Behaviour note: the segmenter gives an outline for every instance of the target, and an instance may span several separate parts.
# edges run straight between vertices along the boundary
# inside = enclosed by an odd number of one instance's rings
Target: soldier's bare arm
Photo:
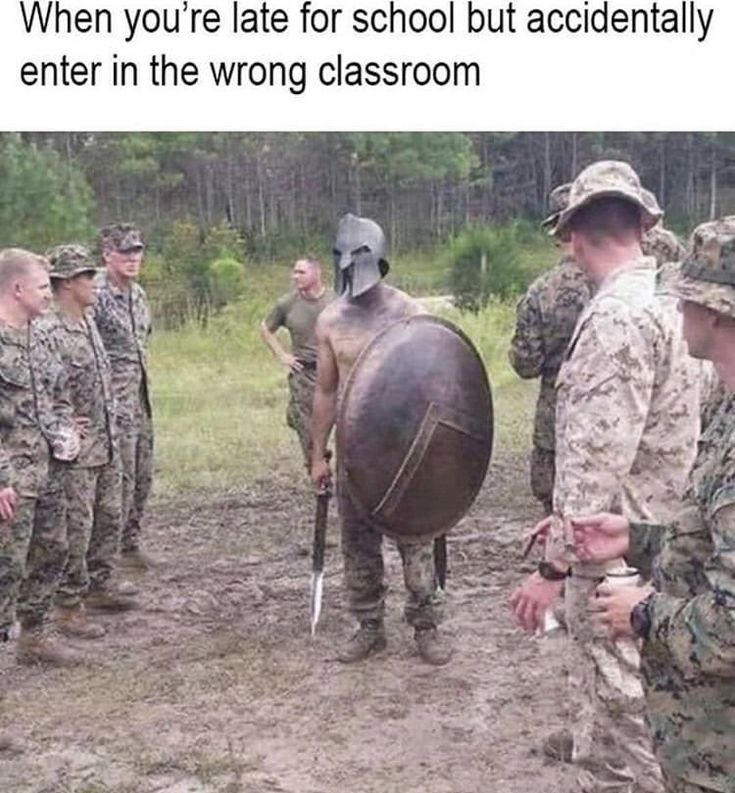
[[[319,486],[326,484],[330,477],[329,465],[326,459],[327,444],[331,430],[335,422],[339,382],[339,371],[330,339],[330,319],[323,314],[316,323],[316,335],[318,348],[317,355],[317,376],[311,422],[312,446],[312,480]]]
[[[303,366],[299,360],[293,355],[285,350],[280,343],[275,333],[271,332],[264,320],[260,325],[260,329],[261,337],[273,354],[276,359],[287,369],[298,372],[302,370]]]

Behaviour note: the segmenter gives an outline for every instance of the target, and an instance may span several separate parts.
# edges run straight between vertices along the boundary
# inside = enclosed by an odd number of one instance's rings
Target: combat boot
[[[108,612],[123,612],[138,609],[140,604],[134,599],[123,595],[111,588],[105,587],[99,588],[91,589],[85,597],[85,605],[88,609],[92,610]]]
[[[387,643],[382,621],[376,620],[364,620],[337,657],[341,663],[351,663],[363,660],[373,653],[385,649]]]
[[[439,666],[445,665],[450,661],[453,651],[445,636],[440,634],[435,626],[415,628],[415,638],[420,656],[426,662],[432,665]]]
[[[125,550],[121,553],[120,560],[120,566],[125,569],[143,572],[149,571],[157,566],[157,562],[148,554],[137,548]]]
[[[24,665],[34,665],[39,664],[52,666],[65,667],[77,666],[83,663],[84,659],[81,655],[66,647],[53,639],[42,625],[32,628],[22,628],[17,641],[16,658],[17,662]]]
[[[79,604],[75,606],[57,606],[54,617],[56,626],[63,635],[70,637],[91,640],[103,637],[107,633],[103,626],[88,619],[84,604]]]

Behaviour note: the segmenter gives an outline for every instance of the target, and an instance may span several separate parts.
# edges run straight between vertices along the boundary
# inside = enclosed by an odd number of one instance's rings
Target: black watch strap
[[[652,615],[653,599],[656,593],[652,592],[646,598],[635,605],[630,614],[630,621],[633,632],[637,637],[645,640],[649,638],[652,625]]]
[[[548,581],[561,581],[567,578],[568,572],[567,570],[562,571],[546,560],[539,562],[538,569],[539,575],[544,579]]]

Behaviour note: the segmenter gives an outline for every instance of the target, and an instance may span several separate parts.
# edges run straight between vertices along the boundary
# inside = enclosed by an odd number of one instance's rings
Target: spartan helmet
[[[335,290],[337,294],[353,298],[365,293],[381,280],[389,270],[389,264],[384,257],[386,245],[385,236],[379,225],[370,219],[348,214],[340,218],[334,250],[335,272]]]

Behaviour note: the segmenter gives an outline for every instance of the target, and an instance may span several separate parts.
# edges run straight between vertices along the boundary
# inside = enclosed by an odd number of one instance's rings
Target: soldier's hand
[[[516,619],[525,631],[532,633],[543,628],[545,614],[553,605],[561,593],[563,586],[563,581],[549,581],[543,578],[536,572],[529,576],[525,582],[515,590],[510,599],[510,606]]]
[[[294,373],[297,373],[303,370],[303,365],[296,356],[289,354],[284,354],[281,359],[282,364],[290,371]]]
[[[90,425],[90,418],[83,416],[74,416],[74,422],[78,432],[80,439],[86,438],[88,433],[88,429]]]
[[[328,460],[322,459],[312,463],[311,474],[312,481],[318,490],[331,487],[332,473]]]
[[[551,527],[553,516],[548,516],[541,521],[530,531],[523,536],[523,544],[522,559],[526,558],[536,543],[545,542],[548,536]]]
[[[571,520],[573,529],[576,552],[580,561],[601,562],[612,560],[626,555],[629,548],[629,523],[627,519],[621,516],[608,513],[602,513],[585,517],[576,517]]]
[[[17,503],[17,495],[15,491],[12,487],[7,487],[0,490],[0,519],[3,521],[10,521],[14,516]]]
[[[612,587],[604,583],[599,585],[589,603],[588,609],[591,613],[591,620],[600,634],[606,633],[612,639],[635,636],[631,625],[631,613],[634,607],[655,590],[651,587],[630,586],[622,587]]]

